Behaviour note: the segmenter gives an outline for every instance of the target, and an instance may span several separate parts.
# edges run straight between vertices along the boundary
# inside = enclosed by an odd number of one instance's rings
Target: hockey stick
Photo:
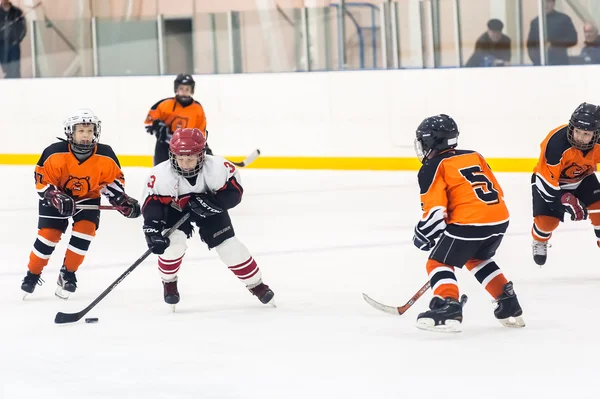
[[[153,252],[149,249],[139,258],[105,290],[84,309],[76,313],[66,313],[58,312],[55,317],[55,323],[58,324],[72,323],[78,321],[83,317],[93,308],[115,288]],[[190,216],[189,212],[183,215],[176,224],[163,234],[164,237],[168,237],[178,228],[187,221]]]
[[[242,161],[240,162],[236,162],[230,161],[230,162],[239,167],[245,167],[247,166],[256,160],[260,155],[260,150],[256,149],[247,157]]]
[[[76,206],[76,210],[117,210],[120,208],[119,207],[108,205],[93,205],[77,204]]]
[[[396,307],[391,306],[383,304],[374,300],[367,295],[363,293],[363,299],[370,305],[376,309],[380,310],[384,312],[396,315],[402,315],[423,295],[430,287],[430,283],[429,281],[422,287],[419,290],[405,305]]]

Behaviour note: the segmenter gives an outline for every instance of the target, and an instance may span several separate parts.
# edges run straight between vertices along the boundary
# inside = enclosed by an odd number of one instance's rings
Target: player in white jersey
[[[231,220],[227,210],[236,206],[241,202],[243,192],[238,171],[232,163],[219,156],[206,155],[206,135],[195,127],[175,130],[170,142],[169,159],[153,167],[145,187],[143,210],[144,224],[143,228],[148,246],[153,253],[158,254],[158,269],[163,282],[165,302],[171,305],[178,304],[180,297],[177,286],[177,275],[187,248],[186,240],[192,236],[194,229],[191,223],[195,224],[199,229],[200,238],[210,249],[214,248],[223,262],[263,304],[273,304],[274,293],[262,280],[261,271],[246,247],[235,235]],[[187,211],[191,211],[190,221],[186,222],[167,238],[162,236],[162,231],[174,225]]]

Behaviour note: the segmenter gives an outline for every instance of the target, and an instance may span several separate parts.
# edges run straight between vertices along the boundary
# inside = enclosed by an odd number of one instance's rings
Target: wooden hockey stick
[[[430,283],[428,280],[417,292],[405,305],[396,307],[383,304],[374,300],[367,295],[363,293],[363,299],[370,305],[374,308],[387,313],[397,315],[403,315],[430,287]]]
[[[123,273],[106,289],[84,309],[76,313],[68,313],[58,312],[55,317],[55,324],[61,324],[72,323],[78,321],[83,317],[115,288],[149,256],[153,253],[148,249]],[[168,237],[184,223],[189,219],[190,213],[188,212],[183,215],[170,229],[163,233],[163,237]]]

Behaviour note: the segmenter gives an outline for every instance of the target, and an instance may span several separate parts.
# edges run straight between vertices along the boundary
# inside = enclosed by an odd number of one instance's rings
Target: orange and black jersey
[[[173,96],[159,101],[152,106],[146,117],[145,124],[147,128],[152,125],[154,120],[162,120],[169,128],[171,133],[180,128],[197,128],[204,132],[206,131],[207,123],[205,113],[203,107],[199,102],[195,101],[186,106],[182,106]]]
[[[98,199],[101,193],[110,198],[117,196],[124,192],[124,176],[117,157],[110,146],[103,144],[97,144],[92,154],[81,163],[72,152],[68,142],[62,141],[51,145],[44,150],[35,168],[35,182],[38,193],[42,199],[45,191],[49,189],[57,189],[66,193],[71,196],[77,201],[85,199]]]
[[[600,145],[596,144],[589,150],[583,151],[572,146],[567,138],[568,125],[561,125],[551,131],[541,144],[541,153],[537,164],[534,169],[534,176],[533,183],[535,188],[546,202],[550,203],[559,202],[563,190],[575,190],[584,178],[594,173],[600,160]]]
[[[469,240],[477,240],[503,234],[508,226],[509,213],[503,198],[503,191],[483,156],[474,151],[453,149],[442,153],[426,162],[419,171],[418,177],[423,215],[415,229],[415,233],[430,240],[437,238],[442,232],[451,237]]]

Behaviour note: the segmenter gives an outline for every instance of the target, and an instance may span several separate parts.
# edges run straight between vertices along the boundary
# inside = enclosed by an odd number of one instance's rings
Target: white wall
[[[537,157],[540,143],[549,130],[566,121],[577,105],[583,101],[600,103],[600,66],[573,66],[569,67],[525,67],[469,69],[371,71],[312,73],[221,75],[196,76],[196,97],[204,106],[208,117],[209,143],[219,154],[244,155],[258,146],[266,156],[413,156],[412,144],[415,128],[424,117],[437,113],[447,113],[455,117],[461,132],[460,147],[476,149],[488,157]],[[85,78],[0,80],[0,153],[38,153],[58,136],[63,137],[62,122],[73,108],[91,107],[103,122],[102,142],[109,144],[121,155],[152,154],[154,141],[142,127],[148,108],[161,98],[172,96],[172,76],[162,77]]]

